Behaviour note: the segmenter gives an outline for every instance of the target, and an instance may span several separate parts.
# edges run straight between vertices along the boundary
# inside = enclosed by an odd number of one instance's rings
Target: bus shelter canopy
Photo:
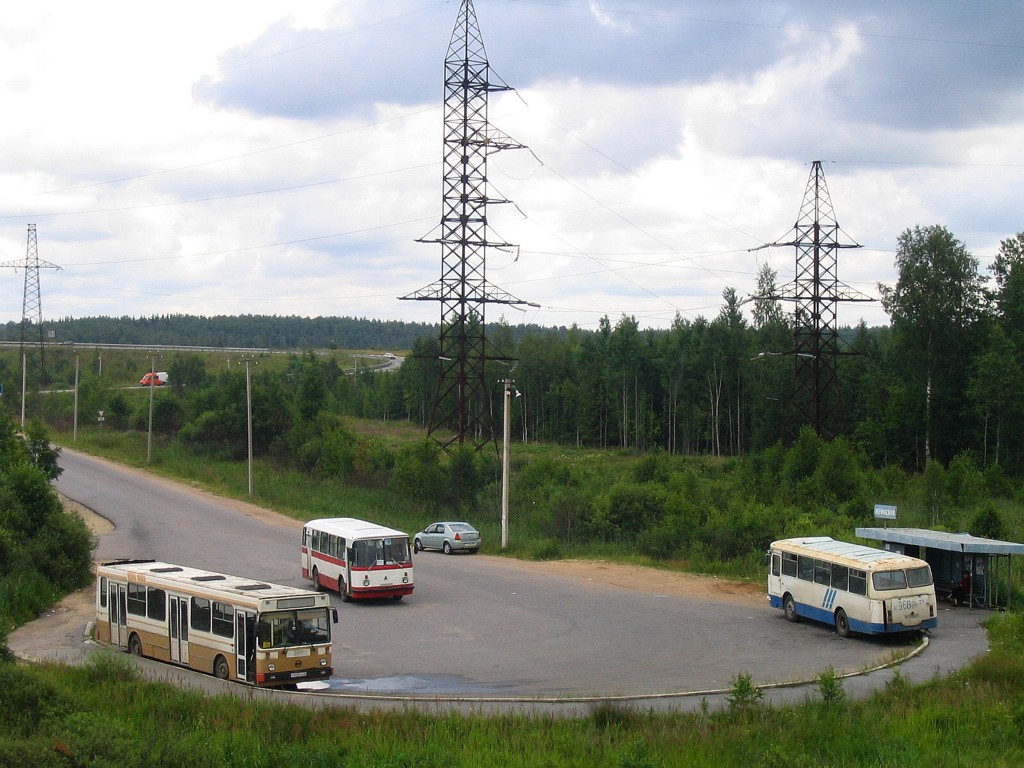
[[[973,536],[968,533],[952,533],[916,528],[856,528],[855,535],[861,538],[968,554],[1007,555],[1024,555],[1024,544]]]

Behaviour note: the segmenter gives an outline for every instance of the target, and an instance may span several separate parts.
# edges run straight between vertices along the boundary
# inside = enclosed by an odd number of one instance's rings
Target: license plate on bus
[[[290,673],[290,677],[293,678],[299,678],[304,677],[308,674],[307,673],[306,671],[301,671],[297,672],[294,672]]]

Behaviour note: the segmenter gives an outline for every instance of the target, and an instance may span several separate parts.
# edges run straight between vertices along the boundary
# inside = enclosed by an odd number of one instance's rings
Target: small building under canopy
[[[960,583],[964,574],[970,574],[970,605],[982,607],[1000,607],[1008,604],[1012,555],[1024,555],[1024,544],[997,540],[974,536],[968,533],[954,533],[914,528],[856,528],[855,532],[857,537],[883,542],[883,549],[920,558],[928,562],[932,569],[937,596],[948,597]]]

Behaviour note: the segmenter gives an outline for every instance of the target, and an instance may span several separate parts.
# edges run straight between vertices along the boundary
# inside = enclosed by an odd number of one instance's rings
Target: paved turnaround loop
[[[866,695],[895,674],[881,666],[915,647],[904,638],[838,638],[831,628],[807,623],[791,624],[767,604],[760,590],[655,570],[596,565],[526,563],[498,557],[421,553],[416,560],[416,591],[402,602],[344,603],[334,599],[342,621],[335,627],[335,674],[329,690],[286,695],[311,706],[354,705],[377,708],[416,706],[439,711],[584,713],[601,700],[648,709],[683,710],[723,702],[736,675],[746,672],[757,684],[788,684],[764,690],[768,701],[801,701],[816,691],[816,675],[829,668],[850,676],[843,682],[850,696]],[[263,510],[64,449],[58,491],[110,521],[113,529],[99,536],[98,558],[149,557],[300,586],[297,522]],[[988,648],[980,622],[989,614],[962,608],[943,610],[925,648],[900,666],[902,676],[916,683],[955,670]],[[14,633],[8,645],[25,658],[77,661],[96,648],[85,642],[86,623],[91,619],[91,593],[87,590],[39,621]],[[139,660],[147,674],[212,691],[231,691],[248,697],[286,694],[255,690],[163,664]],[[329,514],[345,515],[343,498]]]

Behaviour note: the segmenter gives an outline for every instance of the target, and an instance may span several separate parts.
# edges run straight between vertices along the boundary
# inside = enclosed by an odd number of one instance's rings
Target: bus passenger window
[[[212,633],[229,638],[234,636],[234,611],[232,606],[228,604],[214,601],[212,609]]]
[[[866,595],[867,589],[866,572],[861,570],[851,569],[849,577],[849,592],[860,595]]]
[[[135,583],[129,583],[127,586],[127,601],[126,605],[128,614],[145,617],[146,613],[146,587]]]
[[[211,632],[211,621],[212,615],[210,602],[207,598],[191,597],[191,613],[190,622],[192,629],[207,632]]]
[[[166,593],[164,590],[155,588],[147,588],[147,616],[151,619],[163,621],[166,619],[166,603],[167,605]]]
[[[814,562],[814,582],[820,585],[830,586],[831,582],[831,569],[829,563],[816,559]]]
[[[801,555],[798,558],[798,578],[802,580],[813,581],[814,571],[814,559]]]
[[[832,564],[831,571],[831,585],[833,588],[845,591],[849,589],[849,567],[837,564]]]
[[[783,555],[782,571],[784,576],[793,577],[797,577],[797,557],[794,553],[785,552]]]

